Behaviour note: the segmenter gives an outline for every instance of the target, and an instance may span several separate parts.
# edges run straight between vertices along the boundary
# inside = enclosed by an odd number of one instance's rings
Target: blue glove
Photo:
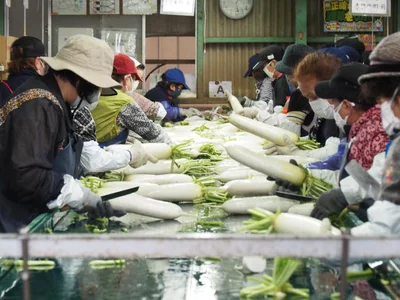
[[[338,148],[338,152],[333,155],[329,156],[326,160],[317,162],[311,163],[306,166],[309,169],[325,169],[335,171],[340,169],[341,164],[345,150],[345,148],[346,144],[341,142]]]

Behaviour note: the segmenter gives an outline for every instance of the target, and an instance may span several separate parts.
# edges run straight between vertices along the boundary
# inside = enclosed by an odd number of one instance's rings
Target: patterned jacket
[[[375,105],[366,112],[352,125],[349,136],[349,140],[355,138],[350,150],[348,157],[349,161],[353,159],[357,160],[361,165],[364,168],[368,170],[372,165],[374,157],[379,153],[384,152],[387,144],[390,140],[382,125],[381,114],[381,109],[379,105]]]

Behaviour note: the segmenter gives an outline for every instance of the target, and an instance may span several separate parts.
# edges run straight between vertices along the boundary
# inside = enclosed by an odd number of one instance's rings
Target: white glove
[[[186,115],[188,117],[196,116],[200,116],[201,117],[203,115],[201,111],[195,108],[189,108],[185,109],[181,108],[180,111],[180,112],[182,115]]]
[[[339,177],[339,171],[333,171],[325,169],[312,169],[308,171],[310,171],[312,176],[318,178],[322,179],[331,184],[332,184],[333,189],[334,188],[338,187]]]
[[[146,164],[149,161],[153,163],[157,163],[158,161],[159,160],[149,153],[146,152],[142,145],[139,141],[135,141],[135,142],[128,150],[131,156],[130,164],[133,168],[137,168],[141,166]]]
[[[298,154],[302,152],[296,145],[294,145],[290,138],[286,135],[284,135],[283,138],[285,142],[288,145],[284,146],[278,146],[272,143],[267,143],[267,144],[263,146],[264,151],[266,155],[277,155],[275,154],[282,155],[289,155],[304,156],[306,155]]]
[[[279,154],[277,148],[274,143],[270,142],[267,142],[263,147],[265,155],[277,155]]]
[[[47,205],[49,209],[56,209],[61,208],[67,206],[77,211],[80,211],[86,208],[96,208],[99,203],[101,202],[101,198],[82,185],[79,180],[75,180],[72,176],[68,175],[64,175],[64,184],[59,195],[56,200],[49,202]]]
[[[241,115],[248,118],[253,119],[258,115],[259,111],[257,108],[253,107],[246,107],[240,112],[240,116]]]

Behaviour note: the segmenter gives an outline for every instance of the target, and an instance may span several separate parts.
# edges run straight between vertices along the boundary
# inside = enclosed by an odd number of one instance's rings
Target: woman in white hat
[[[111,78],[114,53],[104,41],[91,37],[78,35],[70,38],[55,57],[41,57],[49,66],[49,72],[44,76],[36,76],[14,92],[13,97],[0,110],[0,163],[2,167],[0,171],[0,232],[15,232],[41,213],[67,206],[77,211],[86,211],[100,217],[108,217],[122,212],[114,212],[107,202],[102,202],[100,197],[81,185],[77,179],[81,172],[81,154],[83,150],[83,141],[75,134],[72,123],[71,107],[77,107],[85,100],[89,104],[97,101],[101,89],[120,85]],[[127,156],[132,164],[147,162],[147,154],[141,149],[126,151]]]

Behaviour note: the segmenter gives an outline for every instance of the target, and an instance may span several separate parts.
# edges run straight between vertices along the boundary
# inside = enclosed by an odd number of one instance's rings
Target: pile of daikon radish
[[[123,181],[102,181],[96,189],[97,194],[104,195],[139,185],[139,190],[133,194],[109,201],[115,209],[122,209],[129,212],[162,219],[175,219],[184,215],[178,203],[189,202],[198,203],[211,202],[221,205],[228,214],[249,214],[249,209],[260,208],[272,213],[281,212],[274,220],[276,230],[280,232],[299,234],[321,233],[336,234],[336,230],[322,230],[328,227],[320,221],[308,217],[314,205],[313,203],[302,204],[298,201],[282,198],[274,195],[277,187],[274,181],[267,180],[267,176],[289,181],[299,186],[307,180],[307,174],[302,168],[289,164],[290,156],[266,156],[262,148],[266,139],[278,145],[284,143],[282,135],[287,134],[294,140],[299,137],[279,129],[232,113],[227,122],[207,121],[198,117],[193,117],[188,120],[189,125],[165,128],[174,144],[143,144],[146,150],[159,159],[157,163],[149,163],[136,169],[129,167],[112,172],[123,176]],[[315,161],[306,157],[294,157],[300,165]],[[112,145],[116,148],[124,148],[128,145]],[[302,231],[302,221],[305,227]]]

